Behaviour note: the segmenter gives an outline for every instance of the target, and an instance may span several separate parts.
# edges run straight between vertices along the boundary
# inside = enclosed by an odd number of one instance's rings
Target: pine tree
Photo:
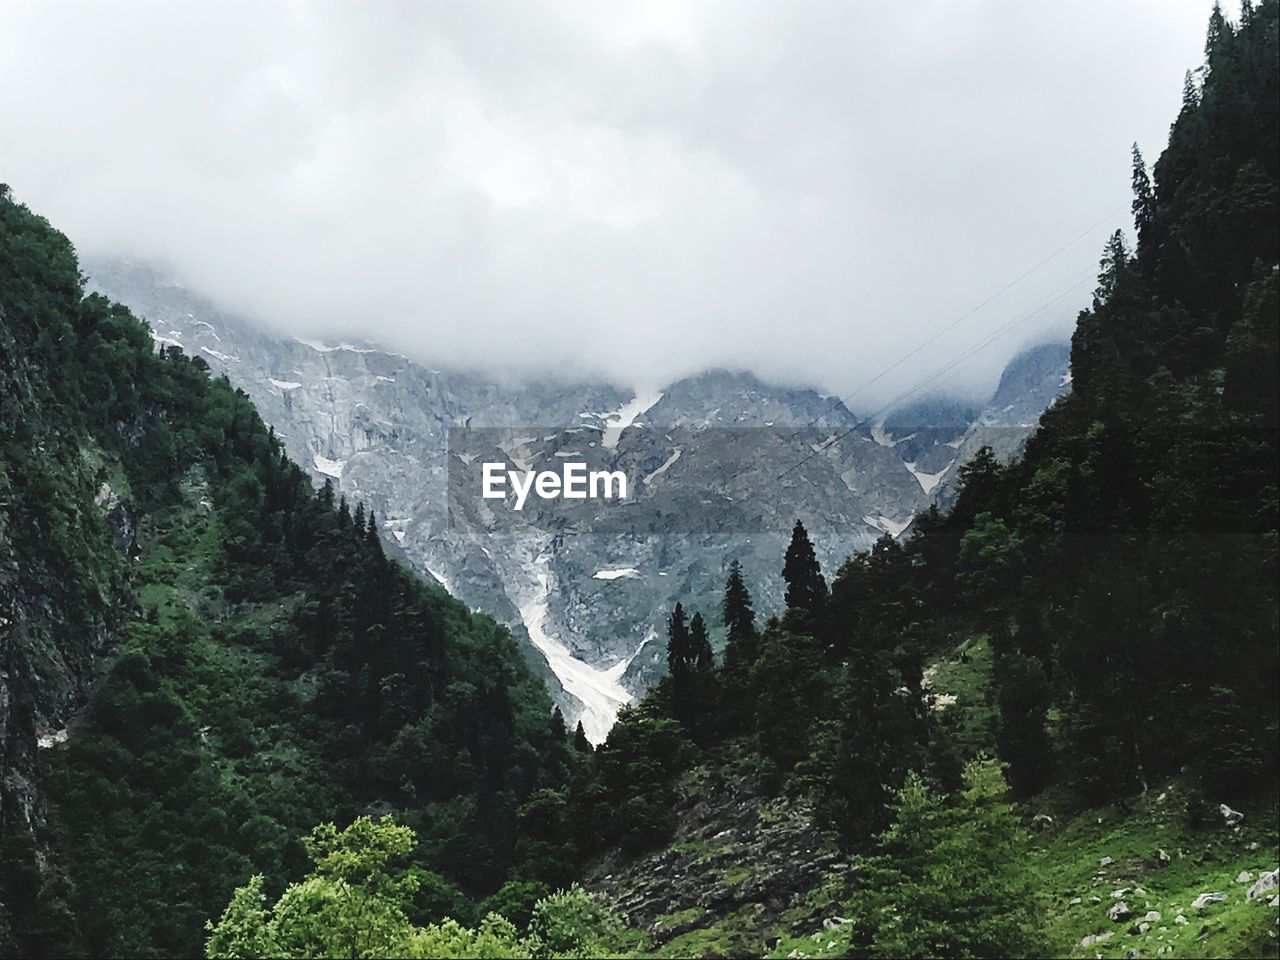
[[[686,615],[681,603],[677,602],[668,622],[667,662],[669,675],[677,682],[687,675],[689,663],[689,633]]]
[[[812,619],[811,630],[817,627],[816,618],[820,617],[827,597],[827,585],[822,576],[820,566],[806,530],[798,519],[793,529],[792,539],[788,548],[782,573],[787,585],[785,600],[788,609],[808,613]]]
[[[713,653],[704,619],[700,613],[695,612],[690,624],[689,637],[689,659],[692,672],[702,677],[709,677],[714,669],[714,658]]]
[[[771,619],[760,637],[760,654],[753,670],[751,700],[754,710],[754,730],[757,750],[768,763],[766,786],[776,789],[788,772],[809,753],[809,743],[815,707],[814,692],[821,671],[811,637],[788,632],[775,617]]]
[[[736,559],[731,563],[722,603],[722,617],[726,630],[726,642],[724,652],[724,669],[733,682],[741,682],[758,656],[758,638],[755,626],[755,616],[749,591],[743,580],[740,563]]]
[[[371,509],[369,512],[365,536],[366,543],[372,550],[377,558],[384,555],[376,518],[374,513]]]
[[[567,737],[567,728],[564,716],[559,706],[557,704],[553,709],[550,724],[550,737],[553,743],[563,743]]]
[[[1042,662],[1037,658],[1014,649],[1011,640],[995,643],[994,660],[991,682],[995,692],[999,713],[997,725],[997,748],[1000,758],[1007,763],[1010,786],[1016,796],[1025,797],[1035,794],[1049,783],[1053,769],[1053,750],[1046,726],[1047,714],[1052,701],[1052,692]]]
[[[575,751],[581,754],[588,754],[592,753],[594,748],[587,737],[581,720],[578,721],[573,738],[573,747]]]
[[[914,773],[896,794],[893,825],[880,837],[877,854],[866,862],[860,893],[853,904],[856,917],[852,954],[877,958],[914,956],[985,957],[1046,956],[1046,945],[1036,929],[1037,907],[1032,885],[1027,841],[1013,808],[1004,799],[1005,787],[998,765],[990,762],[971,764],[965,775],[966,787],[956,803],[930,792]]]
[[[909,771],[924,767],[928,724],[918,659],[904,651],[856,650],[844,670],[837,703],[839,744],[819,793],[820,811],[825,821],[837,830],[845,847],[857,849],[888,825],[890,793],[901,786]]]
[[[1151,183],[1139,146],[1135,141],[1132,147],[1132,182],[1133,198],[1131,206],[1136,230],[1140,245],[1150,242],[1148,235],[1153,216],[1154,200]]]

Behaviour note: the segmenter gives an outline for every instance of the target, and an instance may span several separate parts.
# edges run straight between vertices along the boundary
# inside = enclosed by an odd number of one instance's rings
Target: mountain
[[[250,396],[297,463],[375,510],[392,549],[474,608],[489,612],[512,631],[572,724],[581,718],[592,741],[601,743],[619,707],[646,690],[665,668],[658,636],[675,597],[715,593],[732,558],[740,560],[767,610],[780,608],[783,590],[775,564],[797,515],[809,522],[823,562],[831,566],[883,534],[902,535],[914,514],[951,489],[946,480],[986,441],[1009,455],[1027,437],[1038,414],[1066,384],[1066,346],[1043,346],[1014,358],[986,407],[940,396],[895,411],[881,424],[864,424],[839,401],[811,389],[764,383],[747,372],[710,370],[641,396],[607,383],[545,380],[511,384],[474,373],[430,368],[366,342],[301,342],[226,309],[148,266],[117,261],[87,263],[90,285],[146,318],[157,341],[199,356]],[[549,522],[494,541],[451,524],[448,490],[450,431],[510,428],[502,444],[519,441],[521,465],[583,450],[631,473],[642,503],[651,506],[611,536],[572,535]],[[733,444],[751,443],[751,460]]]

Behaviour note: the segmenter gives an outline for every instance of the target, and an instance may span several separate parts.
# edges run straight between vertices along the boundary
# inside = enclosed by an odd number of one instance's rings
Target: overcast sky
[[[603,3],[599,0],[505,3],[6,2],[0,34],[0,181],[71,236],[83,253],[165,261],[186,283],[302,336],[364,335],[425,361],[505,370],[595,372],[643,388],[716,364],[847,394],[1100,220],[1102,225],[851,402],[862,409],[912,385],[1094,271],[1105,233],[1128,224],[1129,146],[1135,139],[1154,162],[1179,106],[1184,71],[1199,65],[1210,0],[865,3],[843,0]],[[985,390],[1014,349],[1049,332],[1066,335],[1092,284],[1082,283],[938,382],[943,386]]]

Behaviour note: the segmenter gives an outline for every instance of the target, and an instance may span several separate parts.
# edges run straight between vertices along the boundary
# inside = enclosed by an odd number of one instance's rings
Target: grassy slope
[[[1060,799],[1049,793],[1021,806],[1027,824],[1039,813],[1054,817],[1053,823],[1031,834],[1030,854],[1038,877],[1044,929],[1057,957],[1123,957],[1133,949],[1141,956],[1188,957],[1277,957],[1277,910],[1264,903],[1244,901],[1249,884],[1234,882],[1240,873],[1275,869],[1280,855],[1280,808],[1276,791],[1245,806],[1221,797],[1246,815],[1238,831],[1218,820],[1199,830],[1189,827],[1185,813],[1188,794],[1184,784],[1174,781],[1132,802],[1063,815]],[[996,717],[986,695],[991,656],[984,638],[975,638],[938,662],[930,672],[934,693],[957,698],[945,707],[953,730],[967,753],[990,751]],[[845,956],[849,948],[848,928],[823,929],[814,916],[838,917],[844,913],[841,880],[834,878],[813,890],[775,926],[778,940],[765,955],[780,958]],[[641,931],[633,931],[629,946],[644,954],[669,957],[742,955],[741,918],[737,913],[719,916],[693,908],[662,919],[665,925],[682,931],[656,947]],[[1111,922],[1104,911],[1115,902],[1112,893],[1127,888],[1124,898],[1136,916],[1124,922]],[[1226,892],[1230,901],[1196,912],[1189,905],[1203,892]],[[1149,909],[1160,912],[1163,918],[1144,933],[1128,932]],[[1085,936],[1109,932],[1111,937],[1087,948],[1079,945]],[[1115,862],[1101,869],[1104,856]],[[1160,861],[1161,849],[1171,860]]]

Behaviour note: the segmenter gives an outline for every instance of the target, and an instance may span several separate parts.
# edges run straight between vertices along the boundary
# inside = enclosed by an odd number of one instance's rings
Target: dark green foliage
[[[731,564],[721,605],[721,614],[726,633],[721,679],[724,695],[721,715],[727,730],[740,734],[749,728],[754,707],[749,696],[751,684],[751,671],[759,654],[759,645],[751,596],[743,578],[740,563],[735,559]]]
[[[895,795],[892,808],[893,824],[880,836],[875,856],[870,858],[862,875],[861,893],[855,900],[853,941],[858,956],[881,957],[932,956],[959,957],[1017,957],[1046,956],[1047,945],[1036,932],[1037,911],[1028,862],[1028,844],[1012,808],[1003,800],[1004,784],[997,766],[991,763],[972,765],[966,773],[964,790],[955,798],[946,798],[928,790],[914,774]]]
[[[0,539],[7,564],[0,591],[37,611],[24,644],[4,645],[0,666],[19,689],[39,691],[31,656],[54,656],[73,673],[89,669],[92,647],[115,646],[67,745],[31,761],[0,746],[0,767],[27,764],[52,802],[48,829],[35,839],[52,852],[37,891],[22,844],[28,827],[6,796],[2,829],[6,905],[28,904],[0,935],[6,949],[103,955],[190,955],[198,951],[202,927],[255,865],[282,879],[296,876],[304,861],[294,838],[325,819],[349,820],[371,806],[396,809],[422,836],[416,866],[448,877],[473,896],[496,889],[518,855],[549,872],[547,851],[516,849],[517,809],[535,790],[558,785],[568,756],[563,727],[555,744],[547,720],[551,706],[507,632],[387,560],[365,505],[334,510],[331,486],[317,494],[243,396],[173,347],[157,354],[143,324],[99,296],[84,297],[70,244],[24,207],[0,199],[0,398],[5,429],[0,438]],[[17,722],[34,744],[29,702],[18,705]],[[46,649],[35,646],[42,631],[56,632]]]
[[[862,845],[887,823],[887,801],[913,770],[954,791],[963,754],[942,710],[930,711],[922,664],[967,639],[987,637],[993,658],[989,684],[995,743],[1016,795],[1030,796],[1060,778],[1082,803],[1112,801],[1189,767],[1209,789],[1245,794],[1275,777],[1280,736],[1280,629],[1277,550],[1280,323],[1280,92],[1277,88],[1278,3],[1269,0],[1246,9],[1239,29],[1214,13],[1202,83],[1190,80],[1167,146],[1151,174],[1136,148],[1132,157],[1136,252],[1117,230],[1104,247],[1093,304],[1080,315],[1072,346],[1073,390],[1045,413],[1021,460],[1003,466],[985,446],[960,470],[957,499],[946,514],[935,508],[917,517],[904,543],[886,537],[844,563],[828,591],[804,526],[797,522],[784,564],[787,612],[756,637],[745,585],[733,569],[723,605],[729,641],[720,675],[727,735],[748,733],[773,788],[814,790],[820,811],[850,846]],[[664,681],[644,702],[651,715],[679,716],[675,684]],[[740,702],[750,703],[751,722],[733,718]]]
[[[798,519],[793,529],[792,538],[786,554],[782,575],[787,584],[785,598],[788,609],[803,612],[816,619],[821,616],[827,598],[827,586],[821,572],[812,544],[802,523]]]
[[[576,727],[573,738],[573,747],[575,751],[581,754],[589,754],[593,752],[593,748],[585,733],[585,730],[581,721],[579,721]]]
[[[679,720],[691,737],[701,739],[709,735],[713,724],[716,699],[716,682],[714,658],[705,622],[701,614],[695,612],[691,621],[686,622],[686,615],[682,604],[677,603],[669,619],[667,657],[669,670],[666,685],[672,715]]]
[[[753,672],[751,695],[755,708],[754,726],[756,748],[768,765],[768,780],[771,786],[778,786],[782,778],[808,754],[812,718],[819,714],[820,665],[810,636],[794,633],[776,620],[771,620],[760,637],[760,653]]]
[[[1052,690],[1042,661],[1037,657],[1014,648],[1007,642],[996,642],[992,680],[997,694],[999,721],[997,732],[997,748],[999,755],[1008,765],[1007,773],[1014,796],[1027,797],[1046,787],[1052,777],[1054,750],[1047,729],[1047,714],[1052,702]]]
[[[657,698],[650,696],[637,707],[622,710],[606,741],[593,755],[592,774],[578,798],[585,808],[596,835],[603,844],[619,844],[626,850],[641,850],[668,838],[673,827],[671,812],[675,777],[687,767],[690,757],[690,745],[681,724],[669,718]]]

